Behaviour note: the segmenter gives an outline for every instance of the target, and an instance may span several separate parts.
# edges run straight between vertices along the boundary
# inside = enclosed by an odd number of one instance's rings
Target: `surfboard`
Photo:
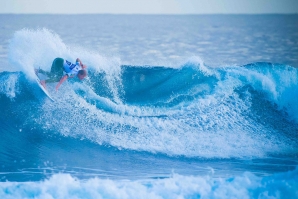
[[[38,76],[36,74],[35,80],[40,88],[49,99],[54,102],[55,101],[51,96],[49,93],[43,86],[40,82],[40,80]]]

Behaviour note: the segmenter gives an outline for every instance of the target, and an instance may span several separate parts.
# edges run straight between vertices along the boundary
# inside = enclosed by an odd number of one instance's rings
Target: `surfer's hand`
[[[63,82],[68,78],[68,75],[64,75],[60,80],[58,84],[56,86],[56,91],[58,91],[58,89]]]
[[[56,93],[57,92],[61,84],[59,83],[58,83],[55,88]]]

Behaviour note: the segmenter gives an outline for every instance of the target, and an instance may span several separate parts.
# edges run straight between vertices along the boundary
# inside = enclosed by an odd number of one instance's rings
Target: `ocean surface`
[[[0,15],[0,198],[186,198],[298,198],[298,19],[297,15],[10,15]],[[46,97],[34,80],[34,68],[50,70],[52,62],[58,56],[74,62],[78,56],[88,67],[88,78],[80,82],[77,78],[69,79],[55,92],[56,83],[46,85],[55,102]]]

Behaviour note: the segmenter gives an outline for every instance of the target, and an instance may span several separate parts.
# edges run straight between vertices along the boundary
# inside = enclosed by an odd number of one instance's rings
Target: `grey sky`
[[[218,13],[222,14],[231,13],[247,13],[251,14],[262,13],[298,13],[298,0],[0,0],[0,13],[37,13],[70,14],[93,13],[129,14],[209,14]]]

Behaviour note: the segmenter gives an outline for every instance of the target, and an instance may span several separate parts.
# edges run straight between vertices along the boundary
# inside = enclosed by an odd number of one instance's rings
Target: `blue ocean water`
[[[298,36],[298,15],[191,15],[185,16],[165,15],[0,15],[1,40],[0,45],[0,134],[0,198],[298,198],[298,181]],[[49,70],[54,57],[62,57],[72,61],[79,57],[88,67],[88,78],[83,81],[70,79],[55,93],[55,84],[47,84],[48,90],[55,100],[55,104],[45,96],[33,80],[34,68]]]

